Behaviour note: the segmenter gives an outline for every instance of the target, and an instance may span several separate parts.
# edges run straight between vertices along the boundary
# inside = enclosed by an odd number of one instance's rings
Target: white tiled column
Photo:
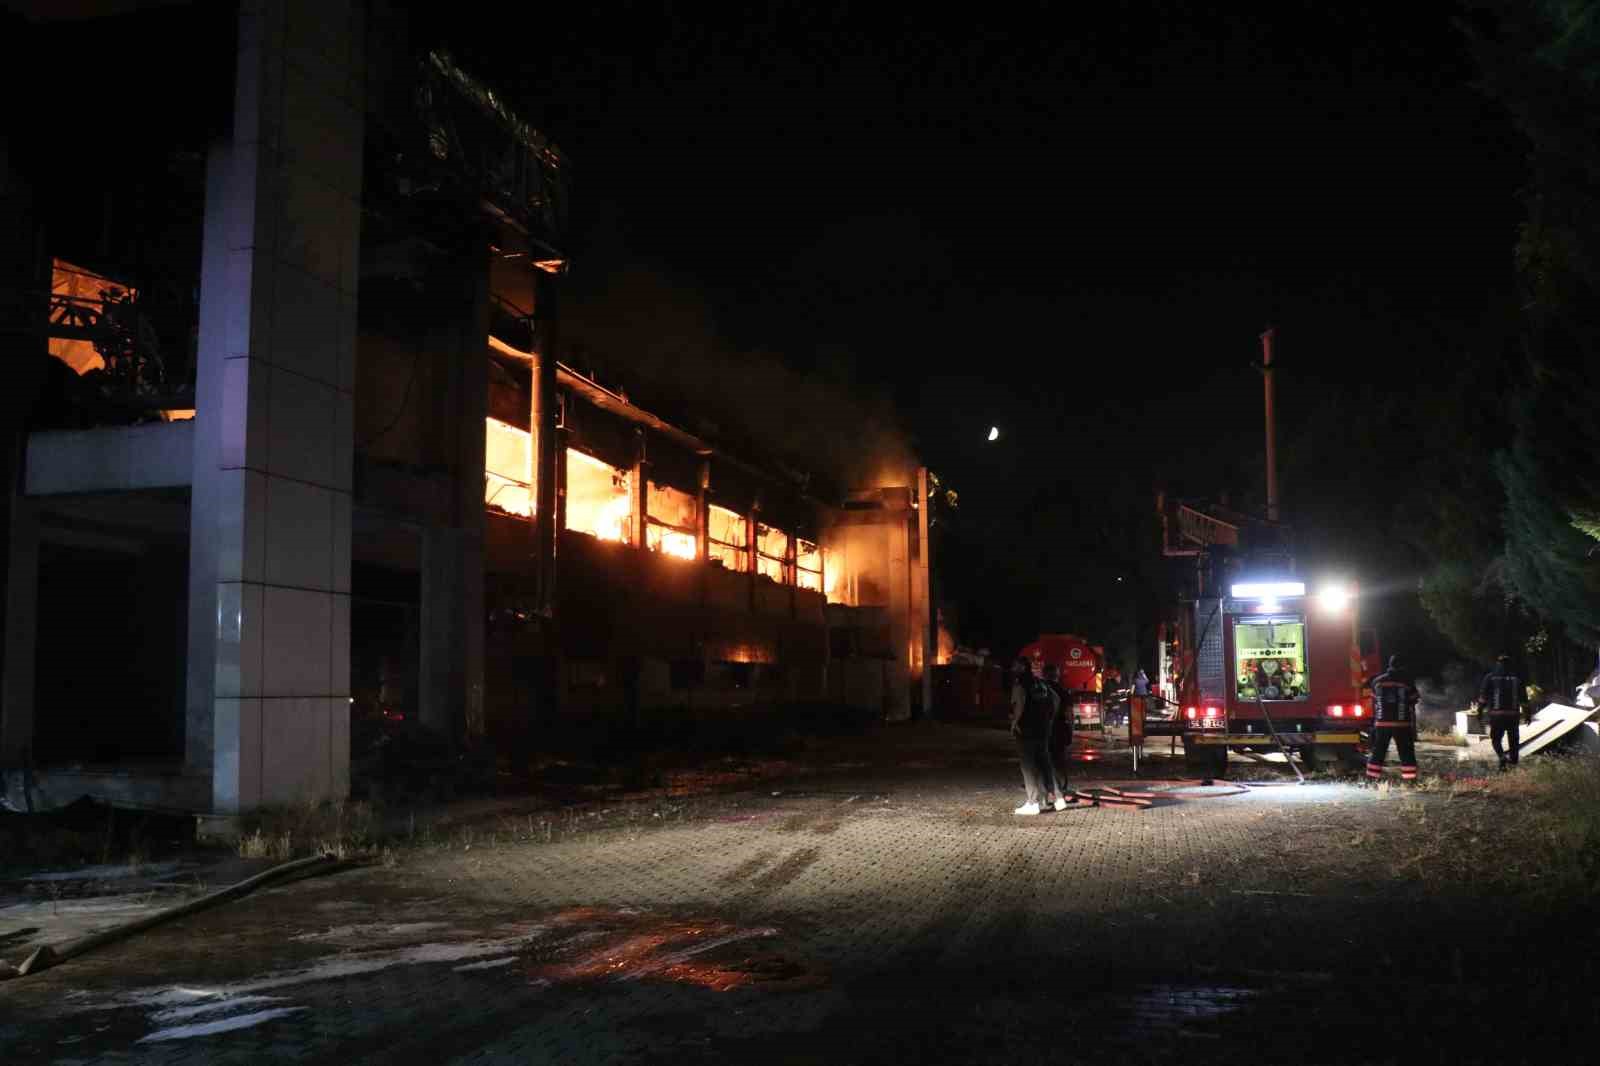
[[[363,126],[361,22],[349,0],[247,0],[241,5],[234,137],[212,153],[205,234],[192,511],[188,762],[212,768],[214,814],[229,814],[262,806],[343,797],[348,789],[352,399]]]

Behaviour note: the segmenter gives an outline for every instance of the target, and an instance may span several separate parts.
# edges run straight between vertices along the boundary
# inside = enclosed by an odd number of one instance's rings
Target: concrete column
[[[929,519],[929,476],[927,467],[918,467],[916,482],[916,497],[918,505],[918,551],[913,574],[913,633],[920,632],[920,655],[918,663],[921,683],[920,712],[923,717],[931,716],[933,705],[933,667],[937,660],[938,639],[931,596],[931,549]]]
[[[700,463],[698,478],[698,486],[696,516],[696,547],[697,559],[703,563],[709,558],[708,543],[709,521],[709,505],[708,496],[710,484],[710,461],[703,458]]]
[[[10,498],[4,606],[4,670],[0,677],[0,770],[21,766],[30,758],[35,722],[35,672],[39,538],[36,507],[18,492]]]
[[[353,392],[364,110],[363,33],[359,6],[347,0],[242,0],[232,137],[214,147],[209,165],[203,253],[192,503],[186,761],[194,769],[211,769],[213,813],[226,816],[258,807],[339,798],[348,793],[350,559]]]
[[[648,460],[646,452],[646,440],[643,430],[635,428],[634,460],[631,472],[631,479],[633,491],[633,520],[632,537],[634,548],[646,549],[648,521]]]
[[[542,272],[535,275],[537,330],[537,342],[531,378],[532,405],[530,415],[534,453],[536,512],[533,527],[539,611],[545,619],[554,619],[555,611],[558,555],[561,514],[558,499],[558,483],[563,476],[564,462],[557,427],[557,367],[559,348],[559,309],[555,276]]]
[[[757,610],[756,596],[756,585],[759,561],[758,533],[760,509],[758,500],[746,514],[746,609],[753,615]]]
[[[16,169],[15,143],[0,135],[0,351],[7,355],[5,386],[0,388],[0,612],[0,715],[0,771],[20,765],[31,751],[35,715],[34,686],[38,568],[38,535],[35,509],[24,493],[27,418],[37,401],[50,362],[45,333],[51,264],[33,205],[32,190]]]
[[[912,655],[920,649],[921,631],[913,628],[912,575],[913,561],[910,557],[910,528],[915,519],[908,510],[896,516],[896,520],[883,527],[887,542],[887,584],[889,625],[892,655],[886,671],[889,688],[886,704],[886,716],[891,721],[906,721],[911,715]]]
[[[444,358],[449,384],[441,413],[455,472],[449,525],[424,531],[421,571],[420,715],[422,722],[457,743],[473,744],[484,736],[485,549],[485,512],[483,500],[484,428],[488,410],[488,319],[489,261],[486,243],[469,245],[456,267],[457,286],[442,285],[444,310],[457,324],[430,337],[428,344]]]
[[[467,585],[474,554],[481,574],[482,554],[472,552],[469,537],[459,529],[433,526],[423,531],[421,552],[419,674],[419,719],[423,725],[458,744],[467,736],[465,706],[469,689]]]

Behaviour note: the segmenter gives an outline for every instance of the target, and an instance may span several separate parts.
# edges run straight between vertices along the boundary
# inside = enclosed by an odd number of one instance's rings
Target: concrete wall
[[[362,8],[348,0],[245,0],[240,7],[233,136],[214,147],[209,162],[202,272],[199,360],[193,454],[187,762],[212,769],[212,811],[225,815],[263,805],[340,797],[348,791],[349,645],[352,407],[364,109]]]
[[[188,486],[192,478],[194,425],[188,421],[131,426],[34,432],[28,440],[25,478],[25,493],[34,496]]]

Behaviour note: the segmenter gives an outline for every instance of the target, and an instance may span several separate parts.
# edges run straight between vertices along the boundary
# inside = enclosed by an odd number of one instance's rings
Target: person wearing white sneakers
[[[1050,730],[1058,704],[1056,695],[1049,685],[1033,674],[1032,664],[1027,658],[1018,658],[1012,686],[1010,730],[1018,748],[1025,790],[1025,803],[1013,812],[1020,816],[1038,815],[1041,811],[1041,801],[1056,791],[1049,751]],[[1057,810],[1065,809],[1066,803],[1057,795],[1053,803]]]
[[[1067,771],[1068,754],[1072,741],[1072,726],[1070,700],[1060,680],[1060,667],[1054,663],[1045,663],[1042,677],[1051,690],[1055,704],[1046,745],[1052,776],[1046,799],[1059,812],[1067,807],[1066,795],[1069,785]]]

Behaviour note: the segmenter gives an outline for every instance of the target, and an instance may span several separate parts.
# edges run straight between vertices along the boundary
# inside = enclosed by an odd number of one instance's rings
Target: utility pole
[[[1273,374],[1273,350],[1274,328],[1268,327],[1260,336],[1263,354],[1259,369],[1263,377],[1266,447],[1267,514],[1268,520],[1276,523],[1279,519],[1279,509],[1275,446],[1275,404]]]

